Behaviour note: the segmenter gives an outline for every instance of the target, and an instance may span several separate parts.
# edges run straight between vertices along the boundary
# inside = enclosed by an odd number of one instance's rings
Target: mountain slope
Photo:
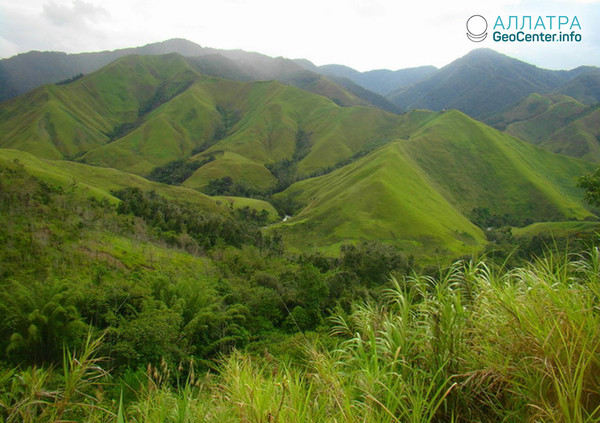
[[[591,215],[581,204],[581,193],[575,186],[575,178],[594,168],[592,164],[550,153],[513,138],[472,119],[457,111],[443,113],[413,112],[406,118],[420,127],[409,136],[392,142],[351,164],[327,175],[294,184],[279,196],[294,199],[305,206],[295,217],[278,226],[290,243],[301,248],[337,244],[371,237],[401,245],[410,252],[435,247],[446,253],[464,253],[478,249],[485,242],[483,232],[468,220],[474,208],[486,208],[493,214],[504,216],[516,225],[545,220],[581,219]]]
[[[470,222],[438,192],[404,154],[399,143],[393,143],[354,163],[325,176],[300,182],[289,188],[284,194],[308,204],[297,216],[278,227],[288,243],[300,249],[314,247],[334,246],[362,239],[376,239],[398,245],[405,250],[414,254],[422,253],[427,249],[434,249],[443,254],[478,250],[485,243],[483,233]]]
[[[307,70],[290,60],[281,57],[273,58],[261,54],[239,50],[222,50],[204,47],[183,39],[173,39],[162,42],[155,43],[140,47],[93,53],[69,54],[58,52],[31,52],[18,55],[8,59],[0,60],[0,102],[17,96],[42,85],[79,78],[83,74],[91,73],[122,57],[133,54],[142,55],[161,55],[175,53],[190,58],[189,63],[199,71],[208,75],[242,81],[274,79],[319,94],[327,96],[343,106],[366,105],[386,108],[394,113],[395,106],[367,90],[354,90],[350,92],[335,82],[317,73]],[[378,104],[373,104],[370,100],[375,100]]]
[[[474,50],[474,51],[444,67],[422,81],[389,94],[388,98],[403,109],[422,108],[437,110],[456,108],[476,118],[485,118],[516,102],[532,92],[546,93],[560,86],[570,78],[566,71],[552,71],[538,68],[534,66],[486,49]]]
[[[19,148],[45,158],[57,159],[67,157],[76,157],[93,148],[110,142],[126,124],[133,125],[145,114],[160,103],[166,101],[187,87],[199,75],[178,55],[161,56],[130,56],[116,62],[111,66],[95,73],[93,77],[80,79],[67,85],[57,86],[45,86],[29,93],[25,96],[3,103],[0,107],[0,148]],[[28,111],[18,119],[12,119],[24,110]]]
[[[348,78],[336,76],[329,76],[330,79],[346,89],[350,92],[358,97],[368,101],[372,105],[393,113],[400,113],[401,111],[399,107],[392,103],[383,96],[367,89],[362,85],[359,84]]]
[[[265,167],[284,167],[283,171],[289,170],[291,177],[305,177],[332,167],[348,159],[382,136],[394,126],[399,117],[375,109],[361,107],[341,108],[325,98],[274,82],[262,82],[240,85],[230,107],[240,111],[241,117],[225,137],[196,157],[216,154],[215,160],[200,168],[184,185],[202,189],[213,179],[229,176],[252,188],[262,190],[274,186],[277,181]]]
[[[112,203],[120,201],[110,192],[130,187],[138,188],[144,191],[154,191],[168,199],[183,201],[194,204],[204,211],[214,212],[225,216],[229,214],[231,207],[236,208],[250,207],[258,211],[267,210],[270,220],[277,219],[277,212],[269,202],[256,199],[227,197],[210,197],[192,189],[153,182],[138,176],[109,168],[96,167],[69,161],[40,159],[24,151],[5,149],[0,149],[0,163],[18,163],[23,166],[28,173],[39,178],[43,181],[61,187],[66,190],[75,189],[85,197],[93,197],[97,199],[105,199]]]
[[[199,73],[180,55],[161,56],[127,56],[90,75],[65,85],[43,87],[27,95],[0,105],[0,147],[21,149],[49,159],[78,158],[85,163],[114,168],[146,176],[157,167],[178,159],[215,160],[198,171],[188,184],[198,188],[205,188],[211,179],[228,176],[232,163],[238,161],[245,171],[232,175],[251,188],[263,190],[276,185],[276,179],[264,165],[295,159],[293,174],[303,176],[334,166],[355,154],[369,143],[381,137],[398,117],[374,108],[354,108],[340,107],[327,98],[273,81],[265,82],[239,82],[209,77]],[[298,151],[299,133],[305,133],[304,145]],[[18,110],[30,110],[25,117],[19,116]]]
[[[565,84],[554,91],[557,94],[564,94],[574,98],[584,104],[591,105],[600,101],[600,69],[595,67],[580,67],[569,72],[573,77]]]
[[[600,107],[597,105],[591,107],[584,113],[563,128],[557,131],[547,138],[541,145],[548,150],[574,157],[577,157],[600,163]]]
[[[529,96],[512,108],[501,114],[491,117],[488,122],[507,133],[554,152],[595,162],[600,162],[600,145],[598,141],[600,137],[600,111],[597,106],[587,106],[566,95],[542,95],[535,93]]]
[[[576,178],[596,167],[590,163],[550,153],[498,131],[455,110],[444,112],[415,111],[398,116],[372,107],[341,107],[326,97],[275,81],[241,82],[202,75],[184,58],[177,54],[162,56],[127,56],[100,70],[66,85],[45,87],[0,105],[0,146],[27,150],[39,156],[40,168],[48,169],[48,159],[65,158],[69,154],[85,163],[52,162],[53,174],[61,167],[81,176],[81,182],[105,193],[115,185],[130,183],[168,190],[167,186],[148,182],[139,176],[166,175],[182,195],[199,190],[212,195],[268,197],[279,190],[275,198],[282,211],[301,210],[291,219],[268,229],[281,231],[289,244],[300,249],[308,247],[335,249],[339,244],[365,239],[377,239],[397,245],[414,254],[456,255],[478,251],[486,244],[485,232],[472,223],[475,209],[485,209],[515,226],[537,221],[557,221],[588,218],[592,215],[582,206],[581,193],[575,186]],[[516,117],[529,116],[528,105]]]
[[[22,54],[6,59],[0,60],[0,102],[25,93],[35,88],[45,84],[55,83],[72,77],[78,74],[87,74],[97,70],[121,57],[133,54],[144,55],[159,55],[171,53],[178,53],[185,56],[195,56],[203,53],[205,49],[198,45],[182,39],[173,39],[158,43],[149,44],[141,47],[91,53],[69,54],[61,52],[44,52],[34,51]]]

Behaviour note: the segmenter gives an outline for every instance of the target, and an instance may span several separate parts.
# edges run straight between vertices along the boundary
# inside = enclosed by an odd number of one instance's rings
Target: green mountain
[[[565,84],[554,91],[557,94],[564,94],[574,98],[584,104],[592,105],[600,101],[600,68],[582,66],[570,72],[574,77]]]
[[[246,52],[242,50],[222,50],[204,47],[183,39],[172,39],[162,42],[150,44],[140,47],[93,53],[67,54],[60,52],[31,52],[0,60],[0,102],[18,96],[42,85],[52,83],[65,83],[95,71],[122,57],[134,54],[141,55],[160,55],[176,53],[188,58],[191,65],[203,74],[224,78],[243,81],[260,80],[275,80],[330,97],[343,106],[364,105],[380,107],[393,112],[397,111],[396,106],[374,93],[356,86],[350,87],[351,93],[337,83],[317,73],[307,70],[290,60],[281,57],[273,58],[258,53]]]
[[[384,96],[367,89],[362,85],[348,78],[333,75],[329,75],[328,78],[340,85],[359,98],[366,100],[371,104],[384,110],[395,113],[400,113],[401,109],[397,106],[389,101]]]
[[[428,66],[391,71],[386,69],[361,72],[343,65],[331,65],[317,66],[306,60],[295,60],[298,64],[306,69],[332,77],[349,79],[361,86],[376,93],[383,95],[402,110],[421,108],[437,110],[456,108],[478,119],[486,119],[511,107],[532,93],[567,95],[586,105],[590,105],[600,101],[600,69],[590,66],[582,66],[569,71],[556,71],[543,69],[509,57],[488,49],[478,49],[440,69]]]
[[[189,183],[197,188],[204,188],[210,179],[230,175],[232,163],[242,160],[243,170],[240,181],[256,189],[268,188],[277,182],[265,165],[296,157],[298,174],[305,175],[333,166],[357,153],[364,145],[378,137],[382,128],[395,120],[394,116],[372,108],[342,108],[327,98],[274,81],[245,83],[213,78],[200,74],[180,55],[162,56],[131,56],[121,59],[89,76],[63,86],[46,86],[0,106],[0,128],[5,135],[0,141],[0,147],[22,149],[44,158],[54,159],[79,157],[85,163],[114,168],[146,176],[158,166],[196,154],[194,158],[215,157],[214,161],[197,172]],[[307,133],[305,151],[296,151],[299,131]],[[31,110],[24,118],[14,119],[19,110]],[[353,96],[344,91],[348,102]]]
[[[25,53],[6,59],[0,60],[0,101],[16,97],[42,85],[54,83],[74,77],[80,74],[87,74],[99,69],[121,57],[133,54],[146,55],[159,55],[171,53],[177,53],[187,56],[196,56],[205,52],[204,48],[194,43],[181,39],[173,39],[164,42],[149,44],[141,47],[91,53],[69,54],[61,52],[47,52],[33,51]]]
[[[585,105],[571,97],[564,95],[542,95],[535,93],[529,96],[505,112],[488,119],[488,123],[516,137],[554,152],[595,162],[600,162],[600,127],[598,123],[600,118],[600,111],[598,105],[590,106]]]
[[[515,224],[522,225],[531,221],[582,219],[591,214],[581,206],[580,194],[576,188],[574,177],[594,167],[586,162],[571,160],[524,143],[476,121],[457,111],[443,113],[413,112],[406,116],[405,126],[413,126],[409,136],[394,140],[355,162],[324,176],[296,183],[278,196],[296,199],[305,206],[300,213],[278,227],[293,244],[304,247],[337,245],[353,240],[374,238],[401,245],[406,251],[418,252],[436,246],[447,254],[477,250],[485,243],[485,234],[470,221],[474,209],[485,208],[493,214],[505,216]]]
[[[28,151],[40,157],[55,159],[78,156],[91,149],[108,143],[122,132],[126,125],[135,125],[139,118],[163,101],[174,96],[191,84],[198,74],[178,55],[161,56],[146,56],[142,59],[131,56],[118,61],[113,65],[96,72],[93,77],[80,79],[67,85],[46,85],[21,97],[4,103],[0,107],[0,127],[3,134],[0,146],[4,148],[16,148]]]
[[[147,189],[168,190],[168,185],[147,182],[145,178],[177,185],[180,195],[200,191],[219,198],[201,197],[208,205],[234,203],[275,214],[269,203],[235,197],[272,197],[280,212],[293,212],[293,218],[269,228],[281,232],[290,246],[333,249],[344,243],[374,238],[397,245],[416,255],[454,255],[479,251],[486,243],[486,233],[474,224],[477,209],[502,218],[508,224],[520,226],[531,222],[582,219],[592,215],[582,206],[581,193],[575,186],[575,179],[595,167],[590,163],[547,152],[487,126],[457,111],[437,113],[421,111],[398,115],[367,106],[342,107],[327,97],[276,81],[242,82],[202,75],[190,61],[177,54],[158,56],[126,56],[90,75],[63,85],[45,86],[0,105],[0,147],[32,153],[26,160],[43,173],[57,174],[60,167],[76,173],[68,177],[110,196],[109,191],[127,185],[150,184]]]
[[[417,83],[399,90],[387,96],[390,100],[404,109],[423,108],[437,110],[456,108],[476,118],[484,118],[493,114],[514,103],[533,92],[546,93],[564,84],[569,78],[569,73],[565,71],[555,71],[545,70],[487,49],[478,49],[442,68],[427,78]]]
[[[28,173],[46,182],[66,190],[75,188],[82,197],[92,197],[100,200],[105,199],[112,203],[119,202],[112,192],[131,187],[146,191],[153,191],[170,200],[185,201],[193,204],[203,210],[225,216],[229,215],[231,208],[240,208],[249,207],[258,211],[266,210],[269,216],[269,220],[276,220],[277,212],[270,203],[259,199],[215,196],[210,197],[197,191],[183,187],[157,183],[135,175],[110,168],[96,167],[69,161],[40,159],[24,151],[8,149],[0,149],[0,164],[8,165],[16,162],[22,165]]]

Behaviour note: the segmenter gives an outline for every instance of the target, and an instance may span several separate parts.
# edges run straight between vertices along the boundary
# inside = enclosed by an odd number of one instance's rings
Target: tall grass
[[[598,275],[597,258],[589,257],[549,254],[526,267],[512,270],[482,289],[474,317],[473,347],[466,356],[468,364],[493,376],[494,386],[489,390],[500,389],[506,392],[496,392],[497,397],[509,397],[500,411],[506,412],[507,403],[513,405],[516,414],[521,408],[521,415],[533,420],[557,422],[584,422],[600,420],[599,371],[600,317],[598,313]]]
[[[79,420],[95,421],[107,416],[112,417],[112,413],[101,404],[100,392],[99,388],[103,385],[107,374],[99,365],[101,359],[95,357],[102,338],[93,340],[89,334],[79,354],[65,349],[62,372],[57,371],[52,368],[45,369],[33,367],[19,371],[14,369],[5,371],[0,375],[0,415],[8,422],[46,422],[81,421]]]
[[[221,360],[213,373],[197,377],[191,368],[185,381],[174,385],[166,367],[149,368],[147,379],[131,403],[100,396],[103,373],[93,355],[96,345],[90,341],[80,355],[66,354],[62,373],[55,369],[7,370],[0,374],[0,403],[5,421],[24,421],[211,422],[510,422],[519,421],[577,423],[600,421],[600,253],[595,249],[584,255],[548,254],[521,268],[507,270],[492,267],[484,262],[459,261],[435,277],[414,275],[392,280],[380,303],[355,304],[351,313],[332,317],[330,337],[335,338],[335,348],[307,344],[303,361],[286,362],[266,354],[260,358],[237,351]]]

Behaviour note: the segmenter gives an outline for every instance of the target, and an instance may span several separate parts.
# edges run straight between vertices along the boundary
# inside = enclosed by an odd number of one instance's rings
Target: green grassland
[[[484,241],[481,231],[472,224],[427,183],[425,176],[409,162],[404,155],[400,144],[392,143],[356,162],[325,176],[296,183],[283,193],[307,204],[299,214],[287,222],[280,225],[280,229],[292,245],[300,247],[311,247],[336,244],[363,239],[376,239],[398,244],[411,253],[420,252],[433,246],[448,248],[441,254],[454,253],[468,249],[476,250]]]
[[[203,166],[199,169],[183,183],[183,185],[194,189],[204,190],[207,186],[209,181],[225,177],[229,177],[244,184],[247,187],[256,190],[263,191],[273,187],[276,182],[275,177],[262,165],[242,155],[231,152],[226,152],[221,154],[213,161]]]
[[[182,57],[176,54],[163,56],[127,56],[92,74],[66,85],[43,87],[27,95],[0,105],[0,129],[5,129],[0,145],[33,153],[22,158],[32,172],[44,172],[52,179],[76,180],[98,195],[111,197],[109,191],[129,186],[152,189],[168,197],[188,197],[210,209],[217,207],[214,199],[201,194],[199,190],[225,196],[258,195],[261,200],[245,200],[241,203],[268,212],[275,221],[275,210],[267,202],[271,193],[286,190],[275,196],[275,203],[295,204],[295,218],[268,229],[281,230],[290,246],[301,250],[308,247],[334,252],[342,244],[372,238],[399,246],[413,254],[453,256],[480,250],[487,242],[483,232],[471,222],[473,209],[485,209],[517,226],[537,221],[580,220],[592,215],[582,204],[582,192],[575,187],[577,178],[594,168],[592,164],[545,151],[478,122],[455,110],[434,113],[417,109],[401,116],[365,106],[341,107],[329,98],[275,81],[238,82],[202,75]],[[543,97],[535,94],[500,118],[509,131],[518,125],[541,126],[552,132],[560,117],[564,123],[583,106],[566,96]],[[143,180],[156,168],[181,159],[202,163],[176,188]],[[235,184],[235,190],[218,192],[210,184],[225,178]],[[594,129],[595,116],[592,112],[569,124],[563,131],[579,123]],[[43,161],[68,157],[77,161]],[[17,110],[29,110],[24,117]],[[15,150],[3,155],[16,156]]]
[[[41,157],[55,159],[80,155],[93,148],[110,141],[108,134],[120,124],[134,122],[138,117],[140,109],[149,103],[160,87],[166,97],[181,84],[187,84],[195,73],[179,55],[168,55],[163,57],[148,57],[133,56],[125,57],[87,77],[64,86],[46,86],[39,88],[24,96],[5,103],[0,108],[0,131],[4,134],[0,142],[0,147],[24,149]],[[26,114],[22,116],[22,110],[27,110]]]
[[[594,168],[592,164],[550,153],[499,132],[457,111],[450,111],[442,113],[403,144],[407,152],[425,173],[464,214],[476,207],[488,207],[493,213],[535,218],[573,216],[579,219],[590,214],[581,205],[581,191],[575,187],[577,177]]]
[[[552,151],[562,154],[574,157],[579,157],[596,163],[600,162],[600,145],[598,141],[600,138],[600,109],[596,106],[591,106],[584,115],[570,123],[558,131],[553,134],[545,140],[542,146]]]
[[[328,93],[330,98],[274,81],[237,82],[203,75],[179,55],[125,57],[93,74],[61,86],[47,86],[0,105],[0,418],[8,422],[67,421],[145,422],[226,421],[261,422],[422,422],[513,421],[594,422],[600,418],[598,281],[600,258],[597,248],[579,249],[596,240],[600,224],[585,204],[577,180],[597,167],[594,163],[541,148],[563,130],[592,137],[600,130],[597,112],[565,97],[532,96],[497,121],[509,128],[504,133],[455,110],[436,112],[417,110],[398,115],[363,106],[340,107],[356,100],[325,80],[307,81],[306,89]],[[534,134],[536,125],[551,134],[538,146],[507,133],[511,128]],[[556,253],[544,251],[555,240]]]
[[[552,238],[567,238],[573,236],[577,237],[587,234],[597,234],[600,230],[600,223],[596,222],[576,221],[572,222],[538,222],[522,228],[515,228],[511,231],[516,238],[532,238],[536,236],[542,236]]]
[[[581,192],[575,185],[577,176],[593,169],[593,164],[559,156],[513,138],[472,119],[457,111],[439,113],[415,112],[413,117],[423,125],[407,139],[397,140],[353,163],[324,176],[296,183],[279,195],[299,201],[305,207],[292,219],[278,226],[290,244],[304,248],[339,244],[348,241],[373,238],[403,246],[406,250],[415,252],[433,247],[447,254],[469,253],[485,244],[483,233],[469,221],[471,211],[476,208],[487,208],[494,214],[505,216],[522,224],[529,218],[533,221],[582,219],[592,215],[581,204]]]
[[[141,177],[110,168],[94,167],[88,165],[72,162],[41,159],[22,151],[6,149],[0,149],[0,160],[4,163],[14,162],[15,160],[24,165],[26,171],[39,178],[50,183],[66,188],[76,184],[78,188],[100,199],[104,198],[114,201],[118,200],[109,192],[127,187],[134,187],[146,190],[154,190],[169,198],[190,201],[202,207],[215,211],[219,209],[212,198],[199,192],[181,187],[172,186],[149,181]]]
[[[509,134],[553,152],[579,158],[597,163],[600,162],[600,146],[597,141],[600,134],[600,127],[598,123],[598,107],[594,105],[585,105],[566,95],[542,95],[535,93],[529,96],[505,112],[488,119],[487,122]]]
[[[268,212],[270,222],[278,219],[277,212],[271,204],[262,200],[250,198],[228,197],[210,197],[192,189],[153,182],[138,176],[110,168],[95,167],[74,162],[54,160],[41,159],[23,151],[7,149],[0,149],[0,163],[6,165],[16,161],[24,166],[25,171],[42,180],[65,189],[74,188],[82,198],[91,197],[98,199],[105,199],[115,203],[119,201],[111,192],[125,188],[134,187],[146,191],[154,191],[169,199],[189,202],[197,206],[202,210],[228,215],[230,209],[240,209],[246,207],[260,211],[264,210]]]
[[[228,166],[243,156],[242,163],[256,169],[256,172],[233,172],[237,182],[262,189],[275,185],[264,165],[292,158],[295,152],[296,133],[303,131],[310,135],[308,152],[298,159],[297,174],[301,176],[321,171],[348,159],[367,144],[378,138],[397,120],[398,116],[368,107],[340,107],[327,97],[272,81],[240,83],[201,75],[180,55],[161,56],[131,56],[123,58],[88,76],[64,86],[47,86],[0,106],[0,128],[5,134],[0,141],[0,146],[28,151],[40,157],[55,159],[76,158],[85,163],[114,168],[144,176],[157,167],[174,160],[192,156],[196,158],[224,150],[237,155],[226,155],[195,175],[189,185],[200,188],[216,175],[226,175]],[[363,104],[351,99],[351,93],[339,92],[339,85],[319,80],[326,95],[330,90],[339,104]],[[16,110],[33,110],[27,116],[20,116]],[[236,117],[227,122],[223,110]]]
[[[203,90],[199,81],[179,95],[148,114],[133,130],[117,140],[87,152],[82,158],[85,163],[116,168],[141,175],[148,174],[154,168],[176,159],[189,156],[191,151],[213,135],[214,129],[220,117],[210,96]]]
[[[552,101],[545,110],[541,110],[533,116],[525,116],[519,120],[515,115],[515,120],[507,126],[505,132],[529,142],[537,144],[541,142],[568,123],[575,116],[582,113],[586,108],[586,106],[567,96],[554,96],[550,97],[543,97],[538,101],[542,102],[546,100]],[[535,103],[531,102],[526,99],[522,107],[532,107]]]

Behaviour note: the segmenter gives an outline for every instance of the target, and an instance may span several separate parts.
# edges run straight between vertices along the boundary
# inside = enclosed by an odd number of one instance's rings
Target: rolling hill
[[[0,102],[13,98],[45,84],[64,83],[95,71],[122,57],[134,54],[139,55],[160,55],[176,53],[188,58],[191,65],[203,74],[224,78],[243,81],[260,80],[275,80],[320,94],[327,96],[343,106],[364,105],[379,107],[395,112],[396,107],[383,98],[368,90],[351,87],[351,92],[335,82],[317,73],[307,70],[290,60],[281,57],[275,58],[260,54],[241,50],[222,50],[204,47],[184,39],[173,39],[138,47],[102,52],[71,54],[59,52],[39,52],[35,51],[0,60]]]
[[[395,116],[374,108],[354,108],[340,107],[328,98],[276,82],[242,82],[213,78],[200,74],[181,56],[172,54],[164,56],[127,56],[88,76],[66,85],[42,87],[22,97],[3,103],[0,107],[0,129],[5,135],[0,141],[0,147],[22,149],[47,159],[78,158],[85,163],[114,168],[146,176],[155,168],[175,160],[190,157],[215,157],[214,162],[199,170],[189,182],[196,188],[204,188],[210,179],[229,175],[228,168],[220,166],[221,162],[232,163],[242,159],[244,174],[240,181],[256,189],[265,189],[275,184],[276,180],[264,166],[294,157],[299,130],[309,134],[308,148],[297,161],[298,175],[306,175],[333,166],[347,159],[378,137],[382,129],[395,121]],[[15,120],[19,110],[30,110],[27,114]]]
[[[402,116],[365,106],[342,107],[327,97],[276,81],[234,81],[201,74],[191,62],[179,54],[123,57],[96,72],[66,84],[41,87],[21,97],[0,104],[0,146],[7,157],[20,157],[36,172],[56,179],[62,172],[105,195],[116,186],[130,185],[165,191],[166,195],[196,196],[209,207],[228,200],[273,212],[272,206],[257,199],[235,199],[239,196],[259,196],[295,210],[293,218],[268,228],[280,232],[288,244],[301,250],[314,248],[334,251],[340,244],[366,239],[376,239],[399,246],[411,254],[452,256],[479,251],[487,244],[485,232],[473,223],[473,210],[484,209],[516,226],[534,222],[585,219],[593,215],[582,206],[581,191],[574,186],[578,177],[594,168],[594,164],[545,151],[499,131],[454,110],[443,112],[413,111]],[[170,181],[175,172],[177,188],[145,180],[150,177]],[[197,191],[217,196],[208,198]]]
[[[438,113],[414,111],[406,117],[415,127],[410,136],[394,140],[351,164],[324,176],[296,183],[278,196],[294,198],[305,206],[297,215],[278,227],[294,244],[307,247],[334,245],[353,240],[374,238],[401,245],[407,251],[422,251],[434,245],[447,255],[479,249],[485,242],[484,232],[469,221],[474,208],[487,208],[494,214],[505,216],[519,226],[533,221],[581,219],[591,215],[582,205],[574,177],[593,168],[591,164],[566,158],[529,145],[478,122],[457,111]]]
[[[567,95],[584,104],[592,105],[600,101],[600,68],[594,67],[582,66],[571,71],[570,74],[575,75],[568,82],[554,91],[554,93]]]
[[[247,206],[258,211],[266,210],[273,221],[277,219],[277,212],[270,203],[258,199],[214,196],[210,197],[197,191],[188,188],[157,183],[135,175],[108,168],[97,167],[69,161],[40,159],[24,151],[8,149],[0,149],[0,164],[17,163],[23,166],[26,172],[46,182],[64,189],[74,189],[83,197],[93,197],[99,200],[105,199],[112,203],[119,201],[111,192],[129,187],[138,188],[144,191],[154,191],[168,199],[188,202],[197,205],[200,209],[227,216],[231,208],[242,208]]]
[[[600,162],[600,127],[598,123],[600,119],[599,105],[587,106],[568,96],[560,94],[544,95],[534,93],[529,96],[505,112],[490,118],[488,123],[516,137],[554,152],[595,162]]]

